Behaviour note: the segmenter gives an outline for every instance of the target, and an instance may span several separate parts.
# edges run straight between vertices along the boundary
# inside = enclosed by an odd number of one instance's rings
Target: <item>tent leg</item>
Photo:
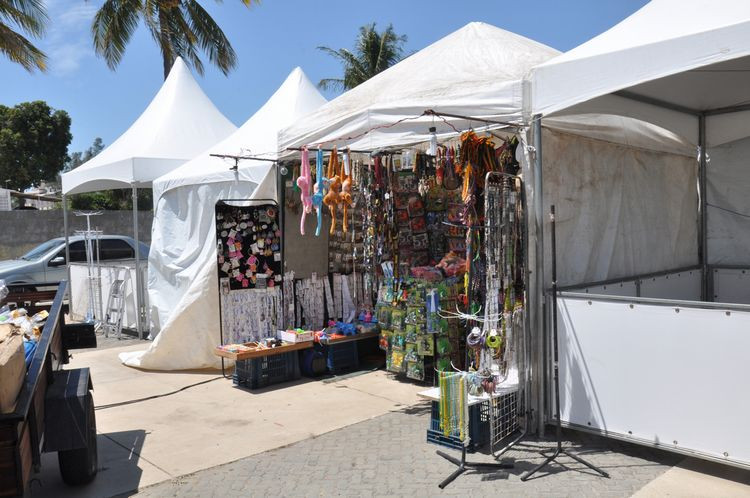
[[[70,258],[69,245],[69,233],[68,218],[67,201],[67,197],[64,193],[62,196],[63,214],[63,223],[65,243],[65,254],[66,268],[68,284],[67,288],[70,296],[72,296],[71,289],[72,284],[71,281]],[[71,309],[72,311],[72,304]]]
[[[706,115],[703,113],[699,115],[699,148],[700,152],[699,161],[698,187],[699,193],[699,258],[701,266],[701,301],[712,301],[709,290],[711,286],[709,285],[710,279],[708,260],[707,205],[707,162],[706,139]]]
[[[533,383],[536,400],[535,404],[537,427],[539,434],[543,434],[545,422],[547,386],[547,337],[545,328],[544,311],[545,292],[544,287],[544,216],[543,193],[542,140],[542,115],[535,115],[533,119],[533,142],[534,148],[533,173],[533,216],[535,228],[535,262],[534,273],[535,290],[531,297],[533,305],[532,310],[534,339],[531,343],[535,344],[532,371],[536,379]]]
[[[136,328],[139,339],[143,339],[142,320],[141,297],[140,253],[140,247],[138,221],[138,204],[137,187],[133,183],[132,190],[133,226],[135,245],[135,289],[136,313]]]

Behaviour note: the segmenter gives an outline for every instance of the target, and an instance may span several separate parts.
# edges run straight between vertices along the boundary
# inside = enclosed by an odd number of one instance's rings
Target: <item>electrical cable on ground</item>
[[[136,399],[113,403],[105,405],[96,406],[94,410],[102,410],[122,406],[133,404],[141,402],[165,397],[179,393],[193,387],[199,386],[211,382],[225,378],[222,376],[221,376],[189,385],[183,387],[174,391],[166,393]]]

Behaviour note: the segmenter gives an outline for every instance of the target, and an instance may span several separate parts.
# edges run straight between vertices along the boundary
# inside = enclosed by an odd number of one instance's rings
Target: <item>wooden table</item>
[[[234,360],[244,360],[270,356],[282,354],[300,350],[308,349],[313,347],[313,341],[304,341],[306,342],[292,343],[285,343],[283,346],[272,348],[259,349],[250,351],[232,352],[224,350],[218,347],[214,349],[214,354],[218,356]]]
[[[375,330],[370,332],[358,333],[353,335],[327,339],[321,342],[321,344],[328,345],[332,345],[355,341],[357,341],[379,336],[380,332],[381,331]]]

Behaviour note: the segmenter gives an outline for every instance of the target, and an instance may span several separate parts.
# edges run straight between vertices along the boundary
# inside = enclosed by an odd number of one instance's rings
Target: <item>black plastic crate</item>
[[[301,376],[297,351],[279,354],[259,358],[236,361],[233,379],[234,384],[248,387],[251,389],[258,389],[279,383],[299,379]]]
[[[337,344],[327,345],[321,346],[321,350],[325,356],[327,368],[331,374],[338,374],[355,370],[359,367],[359,358],[357,341],[351,341]]]
[[[485,445],[489,440],[490,426],[487,412],[480,409],[485,403],[481,403],[469,407],[469,443],[466,448],[468,452],[472,452]],[[463,443],[460,439],[457,431],[447,437],[440,428],[439,402],[432,402],[430,427],[427,431],[427,442],[461,450]]]

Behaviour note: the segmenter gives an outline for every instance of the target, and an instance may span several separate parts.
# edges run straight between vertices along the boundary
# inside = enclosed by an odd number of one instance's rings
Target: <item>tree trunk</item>
[[[168,29],[167,14],[161,6],[159,9],[159,21],[160,37],[159,41],[163,59],[164,80],[166,80],[174,62],[174,55],[172,51],[171,43]]]

